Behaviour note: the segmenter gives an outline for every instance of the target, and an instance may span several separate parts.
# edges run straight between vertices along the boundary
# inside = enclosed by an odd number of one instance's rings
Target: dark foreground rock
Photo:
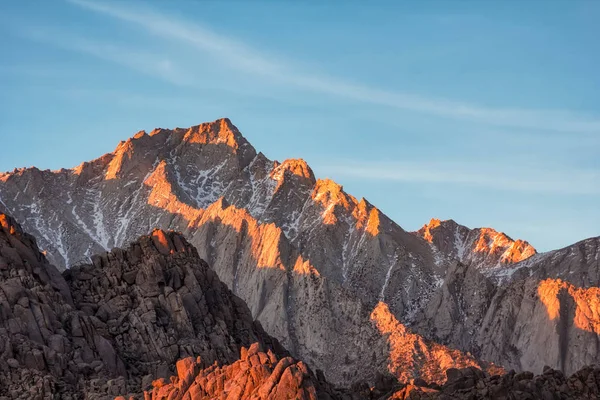
[[[504,375],[496,375],[490,376],[475,368],[469,368],[461,370],[451,369],[447,370],[448,380],[443,386],[416,386],[408,390],[404,388],[396,393],[390,398],[399,399],[501,399],[529,400],[596,399],[600,399],[600,366],[588,366],[567,377],[562,372],[547,367],[542,374],[534,376],[531,372],[516,373],[512,371]]]

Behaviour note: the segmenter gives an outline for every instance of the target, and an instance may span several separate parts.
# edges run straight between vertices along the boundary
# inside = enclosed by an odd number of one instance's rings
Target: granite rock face
[[[245,303],[231,292],[199,256],[194,248],[178,234],[157,230],[133,243],[125,250],[118,249],[93,257],[93,264],[74,267],[62,276],[39,251],[34,238],[23,232],[13,219],[4,214],[0,215],[0,396],[11,398],[51,399],[56,398],[113,398],[118,395],[140,394],[151,387],[152,380],[169,377],[173,372],[178,359],[199,355],[205,363],[232,363],[239,359],[240,350],[253,344],[267,350],[272,357],[286,358],[289,353],[254,321]]]
[[[259,324],[254,321],[245,303],[231,292],[227,287],[198,255],[196,249],[178,234],[156,230],[149,236],[144,236],[124,250],[118,249],[92,257],[93,264],[74,267],[63,274],[71,290],[75,306],[98,319],[104,331],[103,337],[107,337],[124,361],[127,371],[138,376],[156,376],[166,372],[181,358],[199,356],[208,362],[232,362],[238,358],[240,348],[257,342],[281,355],[287,354],[276,340],[267,335]]]
[[[442,285],[431,297],[430,301],[412,327],[415,332],[436,341],[471,353],[477,357],[492,361],[508,369],[540,373],[546,365],[570,374],[587,365],[596,363],[600,357],[598,342],[600,316],[600,238],[591,238],[559,250],[528,255],[522,261],[512,262],[506,258],[502,261],[503,254],[514,254],[514,249],[520,241],[502,241],[506,246],[485,258],[470,259],[463,255],[463,263],[457,262],[448,270]],[[480,237],[482,230],[475,230],[462,236],[455,234],[469,229],[450,221],[434,222],[416,233],[425,236],[436,250],[448,257],[455,256],[457,247],[449,244],[459,243],[458,237]]]
[[[81,357],[85,355],[92,359],[100,359],[99,350],[94,342],[94,319],[76,310],[67,284],[56,268],[48,263],[43,254],[39,252],[34,238],[21,230],[20,226],[10,217],[0,213],[0,383],[0,397],[33,399],[54,398],[54,393],[64,393],[63,398],[74,398],[74,393],[93,384],[87,377],[97,368],[102,371],[98,378],[108,384],[109,379],[124,371],[110,343],[101,348],[106,355],[113,358],[115,362],[111,365],[87,362]],[[70,333],[72,327],[88,327],[87,335],[82,335],[76,339]]]
[[[204,400],[215,399],[270,399],[327,400],[340,399],[344,397],[351,398],[335,391],[326,382],[320,381],[315,376],[302,361],[297,361],[290,357],[278,358],[272,351],[263,352],[258,342],[248,348],[242,347],[239,360],[229,364],[223,365],[214,364],[209,366],[204,365],[201,357],[193,358],[186,358],[178,361],[176,365],[177,375],[172,377],[168,381],[164,379],[155,380],[152,384],[152,389],[144,393],[146,399],[158,400],[163,399],[181,400],[186,399]]]

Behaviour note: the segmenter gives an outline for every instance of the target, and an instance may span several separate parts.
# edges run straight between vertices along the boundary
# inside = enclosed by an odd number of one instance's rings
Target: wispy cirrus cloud
[[[25,36],[36,41],[50,44],[56,47],[89,55],[97,58],[115,63],[144,74],[157,77],[175,85],[188,85],[193,78],[186,70],[181,68],[168,57],[151,52],[138,49],[89,39],[66,34],[60,30],[52,29],[32,28],[24,32]]]
[[[498,126],[584,134],[600,134],[600,118],[565,110],[547,110],[494,108],[452,100],[427,97],[352,83],[332,77],[298,70],[277,56],[263,52],[244,43],[215,32],[207,27],[169,16],[141,6],[132,7],[132,3],[106,3],[87,0],[67,0],[68,2],[88,10],[105,15],[118,20],[138,25],[150,34],[187,46],[203,53],[211,54],[218,61],[233,69],[256,75],[274,82],[313,92],[394,109],[421,113],[441,117],[469,121]],[[119,61],[126,66],[130,61]],[[126,59],[129,54],[122,54]]]
[[[575,169],[568,169],[554,170],[530,168],[521,168],[511,165],[500,167],[496,165],[484,165],[477,163],[436,162],[428,160],[426,161],[388,162],[358,162],[342,161],[334,163],[326,163],[313,165],[321,172],[329,176],[344,177],[361,180],[418,183],[440,184],[498,190],[512,192],[525,192],[570,195],[600,195],[600,172],[595,170]]]

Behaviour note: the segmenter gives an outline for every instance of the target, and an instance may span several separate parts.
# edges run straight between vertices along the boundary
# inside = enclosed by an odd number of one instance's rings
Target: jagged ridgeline
[[[253,317],[294,356],[323,371],[328,381],[347,386],[360,379],[373,381],[377,372],[391,373],[405,381],[419,377],[443,384],[446,368],[473,366],[496,369],[490,362],[508,369],[542,371],[544,364],[569,373],[598,360],[598,313],[597,302],[599,238],[592,238],[561,250],[539,254],[527,243],[488,228],[470,229],[451,221],[433,221],[418,232],[407,232],[365,199],[356,199],[331,180],[318,180],[304,160],[271,161],[255,150],[229,120],[225,119],[184,129],[157,129],[148,134],[142,131],[119,145],[114,152],[71,169],[44,172],[32,167],[0,175],[0,206],[14,215],[35,237],[53,264],[76,271],[94,255],[115,247],[124,247],[156,228],[178,230],[233,292],[246,302]]]

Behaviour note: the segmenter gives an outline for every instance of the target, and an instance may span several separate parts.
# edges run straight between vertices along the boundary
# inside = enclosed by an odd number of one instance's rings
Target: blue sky
[[[600,2],[552,1],[509,2],[441,1],[372,2],[260,1],[103,2],[72,0],[62,2],[0,2],[0,135],[3,145],[0,170],[33,165],[43,168],[71,167],[115,149],[116,145],[139,130],[160,127],[184,127],[228,116],[257,149],[273,159],[304,157],[319,177],[331,177],[357,197],[366,197],[407,230],[416,230],[431,218],[452,219],[471,227],[490,226],[529,241],[540,250],[551,250],[600,233],[600,24]]]

